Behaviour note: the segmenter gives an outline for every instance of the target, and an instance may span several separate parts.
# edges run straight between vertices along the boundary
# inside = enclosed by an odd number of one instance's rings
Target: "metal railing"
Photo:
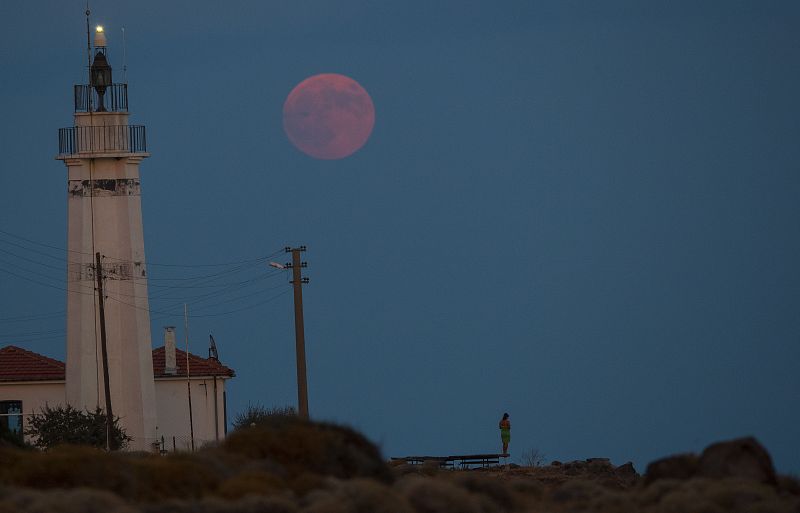
[[[63,156],[90,153],[142,153],[146,152],[146,135],[145,126],[137,125],[111,125],[107,126],[84,126],[63,128],[59,129],[59,155]]]
[[[156,438],[144,438],[145,445],[150,448],[155,452],[159,452],[161,455],[178,452],[192,452],[192,438],[188,435],[174,435],[166,436],[167,435]],[[194,451],[204,447],[217,445],[219,442],[213,440],[194,438]]]
[[[103,108],[100,108],[100,98],[95,89],[91,85],[81,84],[74,86],[74,108],[75,112],[128,112],[127,88],[127,84],[122,84],[112,84],[106,87],[104,95]]]

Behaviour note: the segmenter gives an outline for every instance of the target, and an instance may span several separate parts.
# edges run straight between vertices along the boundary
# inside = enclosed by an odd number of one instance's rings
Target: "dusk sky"
[[[607,457],[618,465],[632,459],[640,473],[653,458],[696,450],[721,439],[754,435],[769,449],[780,472],[800,472],[800,1],[329,1],[92,1],[92,25],[105,25],[115,81],[122,81],[125,52],[132,124],[146,124],[149,158],[141,164],[142,204],[155,346],[163,345],[162,326],[174,324],[183,347],[183,302],[189,303],[190,349],[204,356],[213,332],[222,361],[238,373],[228,386],[228,419],[251,403],[280,407],[297,403],[290,279],[265,261],[288,262],[283,246],[306,244],[309,284],[304,288],[310,416],[352,425],[380,445],[385,456],[500,452],[498,420],[507,411],[512,420],[511,460],[536,447],[549,461]],[[0,103],[4,121],[0,126],[0,346],[14,344],[62,360],[65,354],[66,167],[57,159],[57,128],[73,126],[72,85],[87,82],[84,0],[0,2]],[[293,146],[283,131],[282,108],[288,93],[301,81],[322,72],[350,76],[372,95],[375,126],[364,148],[341,160],[315,160]]]

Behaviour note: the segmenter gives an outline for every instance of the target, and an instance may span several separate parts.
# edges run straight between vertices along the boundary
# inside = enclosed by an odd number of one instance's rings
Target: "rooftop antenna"
[[[125,27],[123,26],[121,30],[122,30],[123,49],[123,83],[127,84],[127,76],[126,53],[126,46],[125,31]]]
[[[217,348],[214,337],[210,333],[210,343],[208,352],[210,360],[211,359],[219,360],[219,357]]]

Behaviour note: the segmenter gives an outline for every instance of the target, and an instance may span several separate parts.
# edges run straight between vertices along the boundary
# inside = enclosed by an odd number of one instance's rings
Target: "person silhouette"
[[[508,447],[510,440],[511,425],[508,413],[504,413],[503,417],[499,423],[499,427],[501,435],[502,447],[502,454],[507,456],[508,452]]]

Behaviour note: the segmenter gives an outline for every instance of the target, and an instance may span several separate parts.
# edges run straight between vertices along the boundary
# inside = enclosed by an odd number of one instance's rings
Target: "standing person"
[[[499,423],[499,427],[501,435],[502,447],[502,454],[508,454],[508,447],[510,440],[511,423],[510,422],[508,413],[504,413],[503,417]]]

